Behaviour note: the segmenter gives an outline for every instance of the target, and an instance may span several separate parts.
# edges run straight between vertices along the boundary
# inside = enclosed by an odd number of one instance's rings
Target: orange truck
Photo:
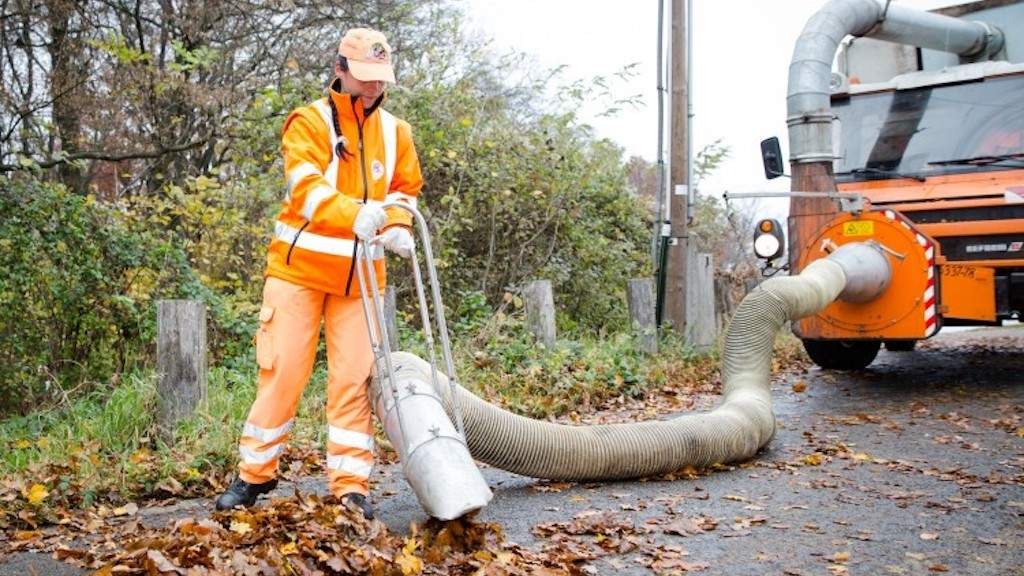
[[[781,259],[787,241],[777,221],[759,221],[753,247],[760,258],[783,261],[792,273],[849,241],[877,241],[890,256],[893,272],[891,283],[881,297],[865,303],[835,302],[823,312],[793,325],[811,358],[823,368],[859,370],[872,362],[883,344],[890,350],[907,351],[945,326],[996,325],[1021,316],[1024,306],[1024,1],[988,0],[922,13],[873,0],[831,0],[806,26],[791,63],[788,103],[792,187],[788,225],[788,258]],[[761,143],[767,177],[783,175],[777,138]],[[828,60],[827,38],[842,39]]]

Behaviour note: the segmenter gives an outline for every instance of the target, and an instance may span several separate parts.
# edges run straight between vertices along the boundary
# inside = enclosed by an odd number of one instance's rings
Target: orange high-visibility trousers
[[[328,435],[327,460],[331,492],[338,496],[351,492],[368,494],[368,480],[373,464],[373,434],[368,389],[372,358],[364,312],[360,298],[338,296],[295,284],[269,276],[265,284],[256,342],[259,371],[258,392],[245,424],[240,442],[239,477],[248,483],[263,483],[276,477],[279,457],[285,447],[301,395],[310,377],[314,363],[322,318],[326,337],[328,362],[327,403]]]

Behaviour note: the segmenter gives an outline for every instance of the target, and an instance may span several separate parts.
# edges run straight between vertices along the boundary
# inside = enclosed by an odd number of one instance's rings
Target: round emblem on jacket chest
[[[384,165],[378,160],[374,160],[371,164],[371,172],[373,180],[378,180],[384,176],[385,170]]]

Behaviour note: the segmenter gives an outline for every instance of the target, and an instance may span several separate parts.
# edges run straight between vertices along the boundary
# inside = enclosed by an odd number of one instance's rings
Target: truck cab
[[[896,211],[939,244],[941,253],[940,314],[944,325],[992,325],[1024,312],[1024,64],[981,62],[938,70],[906,73],[884,82],[865,84],[848,81],[833,94],[834,134],[838,149],[834,167],[837,190],[862,194],[873,207]]]

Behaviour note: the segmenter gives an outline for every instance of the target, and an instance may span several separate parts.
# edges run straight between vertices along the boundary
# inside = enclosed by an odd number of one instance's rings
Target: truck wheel
[[[915,349],[917,341],[915,340],[899,340],[897,341],[885,341],[885,347],[888,351],[895,352],[909,352]]]
[[[803,340],[804,347],[811,359],[819,366],[826,369],[841,370],[858,370],[867,367],[876,357],[881,345],[881,341],[849,341],[827,340]]]

